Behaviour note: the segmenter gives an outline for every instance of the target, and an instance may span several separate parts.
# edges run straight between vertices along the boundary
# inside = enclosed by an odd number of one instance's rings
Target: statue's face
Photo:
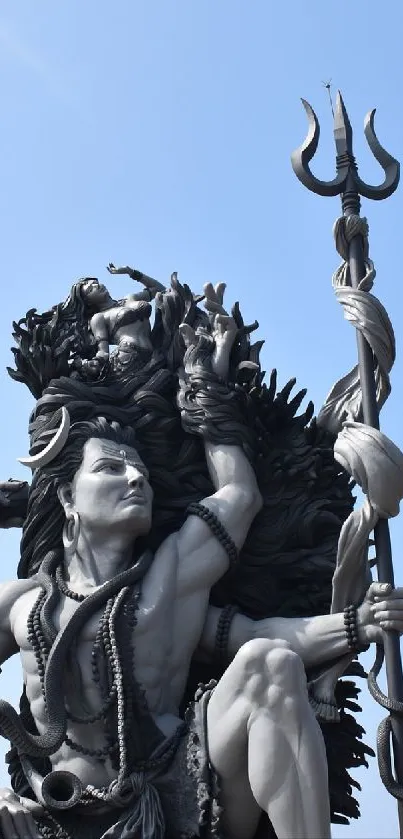
[[[148,472],[136,450],[127,445],[101,439],[91,438],[85,443],[82,463],[74,478],[71,488],[70,509],[78,513],[82,525],[88,534],[105,531],[110,534],[114,532],[136,536],[149,531],[151,524],[153,494],[148,479]]]
[[[82,289],[87,305],[96,310],[98,306],[102,306],[109,297],[109,293],[105,285],[101,284],[96,278],[88,278],[83,284]]]

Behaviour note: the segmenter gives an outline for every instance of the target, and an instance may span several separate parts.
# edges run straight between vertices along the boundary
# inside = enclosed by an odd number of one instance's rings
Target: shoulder
[[[178,584],[182,591],[189,593],[197,590],[209,588],[217,582],[226,572],[229,566],[229,557],[227,541],[231,542],[236,557],[237,551],[236,546],[215,512],[203,500],[202,510],[206,513],[201,517],[198,513],[194,514],[190,510],[186,521],[176,535],[176,546],[178,558]]]
[[[102,312],[97,312],[91,317],[90,322],[91,327],[95,327],[105,322],[105,314]]]
[[[0,657],[3,662],[10,655],[12,651],[8,650],[8,643],[6,643],[7,650],[4,652],[4,639],[9,637],[10,632],[13,632],[14,625],[19,616],[24,615],[24,620],[26,623],[27,615],[32,605],[25,601],[30,592],[34,593],[40,587],[36,577],[26,579],[22,579],[0,583]]]
[[[35,576],[25,579],[21,579],[0,583],[0,608],[2,614],[6,608],[9,611],[23,595],[40,587],[40,585],[35,574]]]

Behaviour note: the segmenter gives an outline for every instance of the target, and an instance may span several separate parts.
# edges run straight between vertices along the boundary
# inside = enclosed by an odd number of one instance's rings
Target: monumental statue
[[[347,823],[359,815],[353,773],[373,750],[364,743],[355,680],[366,675],[356,656],[373,642],[378,650],[372,688],[389,708],[376,683],[385,639],[403,633],[403,590],[372,575],[368,551],[372,529],[398,512],[403,492],[403,454],[377,428],[364,421],[359,371],[354,370],[335,385],[316,420],[311,403],[298,414],[306,391],[292,395],[294,380],[278,388],[275,370],[266,382],[259,358],[263,341],[251,342],[258,323],[244,324],[239,304],[227,308],[223,284],[194,292],[173,273],[168,288],[134,269],[109,265],[110,287],[115,273],[126,274],[143,287],[119,301],[95,277],[76,281],[65,301],[40,314],[33,308],[14,325],[14,365],[9,374],[29,388],[36,402],[29,420],[30,451],[21,461],[33,471],[30,485],[11,480],[0,484],[0,524],[23,527],[17,580],[0,584],[0,661],[20,652],[24,678],[19,711],[0,700],[0,733],[11,742],[7,758],[11,787],[0,791],[0,831],[4,839],[42,836],[48,839],[210,839],[266,837],[311,839],[329,837],[331,822]],[[344,260],[333,280],[344,307],[359,308],[365,334],[374,333],[375,379],[379,406],[387,398],[394,353],[393,329],[383,307],[369,292],[375,271],[367,255],[367,229],[363,220],[358,232],[364,244],[366,272],[358,300],[350,279],[348,244],[358,235],[349,215],[336,225],[336,244]],[[384,742],[380,763],[383,780],[399,799],[400,785],[392,776],[390,750]],[[354,510],[353,481],[363,488],[365,503]]]

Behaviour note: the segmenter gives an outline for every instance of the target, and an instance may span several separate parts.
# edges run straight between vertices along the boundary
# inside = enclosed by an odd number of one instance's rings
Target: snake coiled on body
[[[47,757],[55,753],[62,745],[66,732],[67,716],[62,688],[66,658],[72,642],[80,632],[89,618],[110,598],[114,596],[125,586],[130,586],[142,580],[152,562],[153,556],[152,551],[145,551],[134,566],[108,581],[81,603],[64,628],[60,630],[50,650],[46,666],[44,684],[45,690],[47,719],[47,731],[41,735],[34,735],[27,731],[18,714],[11,704],[4,700],[0,700],[0,732],[18,749],[19,753],[33,757]],[[46,568],[50,568],[56,560],[55,551],[51,551],[45,558],[42,571],[38,573],[38,580],[49,594],[49,577],[45,572]],[[54,632],[53,626],[43,626],[45,636],[51,637]],[[49,613],[43,615],[46,624]]]
[[[52,549],[45,557],[40,567],[36,576],[39,583],[46,592],[46,597],[41,608],[41,627],[50,650],[57,637],[57,632],[52,619],[53,614],[59,600],[59,591],[54,576],[55,569],[63,557],[63,553]]]

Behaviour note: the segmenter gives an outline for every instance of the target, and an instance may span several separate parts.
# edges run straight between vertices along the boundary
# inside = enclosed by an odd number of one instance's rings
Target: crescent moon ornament
[[[43,467],[52,461],[60,452],[64,446],[67,440],[70,428],[70,419],[69,414],[66,408],[62,406],[62,416],[59,428],[52,439],[44,449],[36,455],[26,457],[18,458],[18,461],[23,465],[33,470]]]

